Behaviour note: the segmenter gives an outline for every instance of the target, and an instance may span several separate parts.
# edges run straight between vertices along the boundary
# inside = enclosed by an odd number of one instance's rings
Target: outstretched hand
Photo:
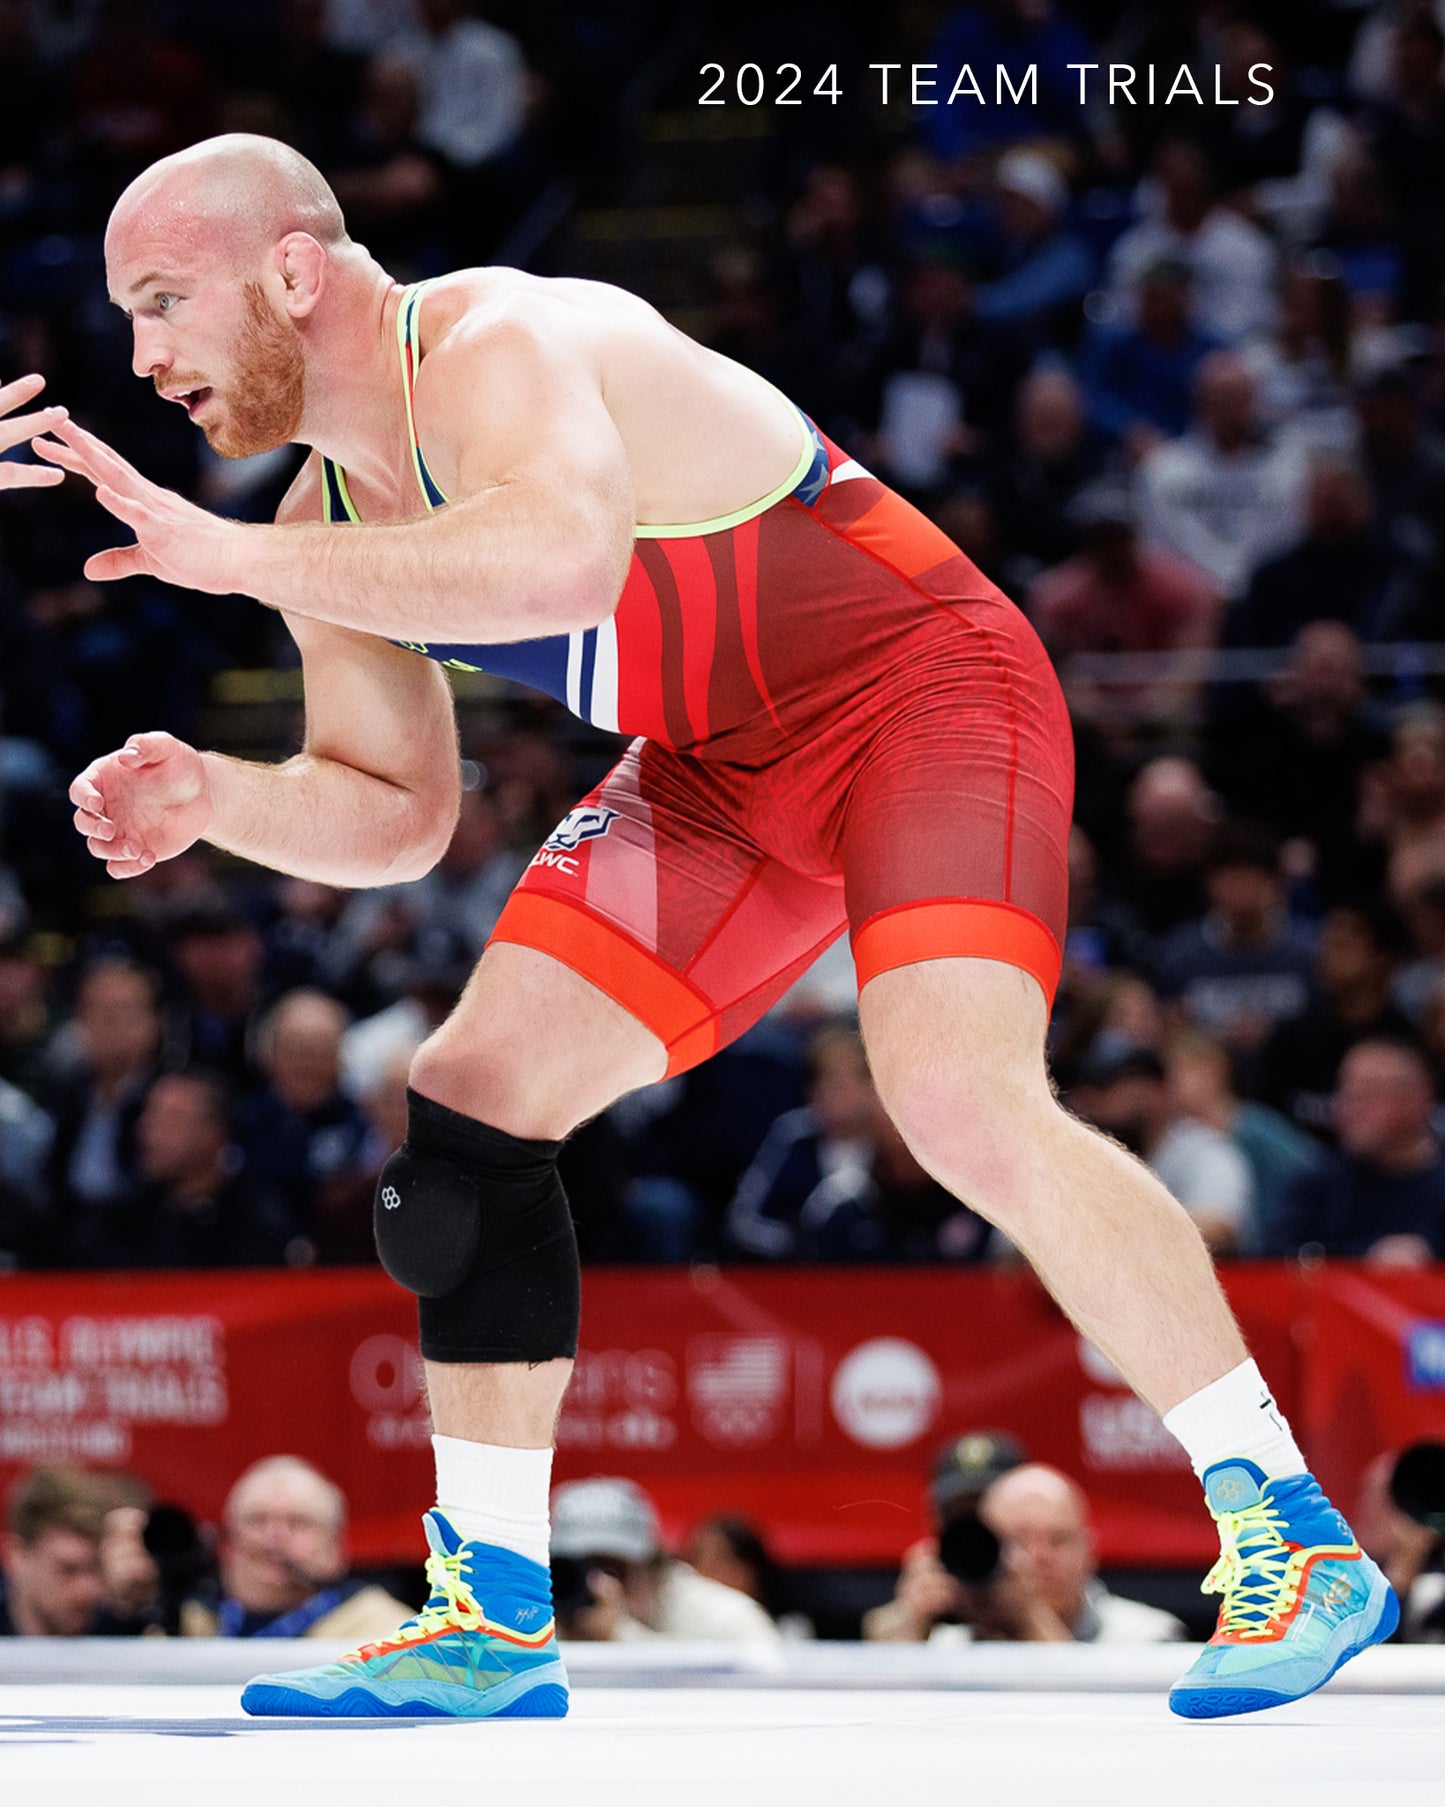
[[[115,878],[133,878],[186,850],[204,834],[212,813],[210,786],[199,752],[166,732],[133,734],[121,749],[94,761],[74,779],[68,794],[75,807],[74,825],[86,840],[89,853],[106,863],[107,874]]]
[[[9,418],[0,418],[0,455],[35,439],[36,435],[53,430],[66,419],[66,410],[52,407]],[[0,457],[0,489],[52,487],[62,481],[64,473],[50,465],[25,463]],[[44,387],[44,377],[32,373],[0,387],[0,417],[10,416],[14,409],[34,400]]]
[[[241,548],[246,526],[213,515],[147,479],[102,440],[65,418],[50,427],[56,438],[35,441],[35,450],[54,464],[93,483],[101,506],[136,533],[136,543],[97,553],[85,561],[84,576],[99,583],[145,574],[179,586],[213,594],[227,594],[240,587]]]

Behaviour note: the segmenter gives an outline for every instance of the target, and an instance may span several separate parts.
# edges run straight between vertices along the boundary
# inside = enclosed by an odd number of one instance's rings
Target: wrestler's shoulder
[[[572,277],[542,277],[505,266],[489,266],[461,270],[430,281],[419,302],[418,331],[423,358],[442,342],[475,341],[481,335],[503,343],[512,331],[526,337],[541,334],[551,342],[570,336],[579,343],[592,342],[610,330],[665,326],[650,304],[612,284]]]

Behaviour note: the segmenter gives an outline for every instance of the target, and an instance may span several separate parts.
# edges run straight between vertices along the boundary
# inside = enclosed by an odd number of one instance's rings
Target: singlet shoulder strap
[[[361,517],[351,497],[343,468],[323,455],[321,462],[322,484],[323,521],[327,523],[343,520],[360,523]]]
[[[419,361],[417,346],[417,328],[420,300],[430,281],[421,281],[408,286],[404,291],[397,312],[397,333],[402,372],[409,438],[418,486],[429,510],[446,505],[448,498],[431,477],[420,449],[415,423],[413,393],[416,367]]]

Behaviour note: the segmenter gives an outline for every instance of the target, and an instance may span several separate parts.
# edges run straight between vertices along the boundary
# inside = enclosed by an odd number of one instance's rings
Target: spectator
[[[192,1062],[214,1068],[242,1089],[255,1081],[247,1043],[261,1002],[261,979],[265,950],[261,937],[246,915],[228,903],[188,910],[171,925],[168,939],[171,955],[184,988],[188,1057]]]
[[[737,1252],[759,1258],[786,1259],[800,1254],[802,1226],[811,1217],[811,1202],[824,1184],[842,1174],[858,1177],[868,1172],[883,1115],[868,1070],[862,1040],[854,1030],[837,1027],[821,1029],[810,1044],[808,1104],[777,1117],[743,1176],[727,1210],[724,1235]]]
[[[321,1187],[357,1170],[367,1129],[360,1109],[340,1085],[341,1042],[349,1020],[345,1008],[323,992],[302,989],[287,993],[260,1022],[256,1040],[257,1061],[268,1082],[264,1090],[241,1102],[237,1110],[236,1137],[249,1179],[285,1200],[293,1223],[310,1233]]]
[[[637,1641],[653,1637],[763,1645],[776,1644],[780,1632],[761,1605],[735,1588],[704,1577],[664,1551],[655,1507],[642,1489],[625,1479],[597,1477],[558,1486],[551,1500],[551,1545],[557,1613],[561,1635],[584,1641]]]
[[[1180,757],[1160,757],[1144,765],[1133,781],[1128,792],[1129,856],[1111,871],[1103,888],[1106,896],[1129,910],[1145,933],[1159,937],[1196,915],[1204,902],[1203,878],[1208,855],[1218,832],[1218,803],[1195,763]]]
[[[1183,1114],[1167,1084],[1165,1070],[1158,1056],[1147,1049],[1105,1043],[1087,1059],[1072,1099],[1077,1111],[1143,1159],[1191,1216],[1213,1253],[1230,1256],[1249,1246],[1256,1232],[1252,1178],[1248,1164],[1226,1131]]]
[[[1174,257],[1160,257],[1140,271],[1135,319],[1087,326],[1080,351],[1082,376],[1093,420],[1122,448],[1131,466],[1161,442],[1180,438],[1189,428],[1197,368],[1222,342],[1195,326],[1191,314],[1189,265]]]
[[[1445,1257],[1445,1160],[1430,1124],[1435,1100],[1428,1067],[1418,1047],[1402,1042],[1374,1038],[1355,1044],[1341,1064],[1333,1111],[1338,1147],[1317,1166],[1296,1178],[1287,1191],[1271,1254],[1292,1255],[1307,1252],[1343,1257],[1363,1257],[1385,1266],[1418,1265]]]
[[[1015,402],[1012,441],[1007,455],[997,461],[992,484],[992,506],[997,532],[1007,555],[1006,575],[1014,592],[1022,594],[1042,566],[1068,555],[1078,545],[1079,531],[1072,510],[1081,489],[1100,474],[1103,451],[1089,427],[1082,395],[1075,379],[1061,366],[1039,365],[1020,385]]]
[[[162,1629],[162,1571],[143,1541],[155,1495],[138,1476],[112,1472],[94,1478],[103,1497],[104,1508],[99,1552],[103,1586],[101,1609],[94,1630],[99,1635],[147,1635]]]
[[[822,1180],[803,1208],[799,1223],[801,1251],[811,1259],[829,1263],[929,1263],[942,1261],[971,1264],[986,1260],[993,1251],[993,1227],[929,1175],[913,1156],[894,1124],[879,1110],[871,1158],[866,1170],[845,1166]]]
[[[1051,342],[1064,333],[1073,336],[1068,311],[1075,307],[1090,286],[1096,265],[1087,243],[1066,223],[1069,189],[1054,162],[1035,150],[1015,149],[1001,159],[994,173],[995,230],[991,278],[980,286],[977,301],[978,318],[1012,327],[1038,341]]]
[[[1256,381],[1261,420],[1270,433],[1295,441],[1309,449],[1344,454],[1354,447],[1356,437],[1350,390],[1355,371],[1355,337],[1348,294],[1336,261],[1323,251],[1302,254],[1289,268],[1281,288],[1279,324],[1273,335],[1249,343],[1243,353]]]
[[[282,1202],[261,1189],[240,1171],[232,1141],[233,1107],[225,1078],[201,1068],[159,1076],[149,1091],[136,1130],[142,1188],[133,1207],[114,1225],[112,1246],[96,1253],[111,1265],[149,1267],[212,1267],[274,1264],[287,1257],[294,1225]]]
[[[1009,1434],[979,1429],[949,1440],[935,1454],[928,1498],[935,1531],[905,1551],[893,1599],[864,1613],[861,1632],[865,1641],[918,1642],[929,1640],[935,1629],[967,1609],[960,1583],[944,1569],[939,1554],[939,1533],[959,1518],[976,1515],[980,1499],[991,1483],[1027,1460],[1023,1446]]]
[[[1186,1635],[1183,1625],[1169,1613],[1110,1593],[1098,1575],[1087,1499],[1079,1485],[1057,1469],[1036,1462],[1014,1468],[993,1483],[980,1500],[979,1515],[1001,1544],[998,1579],[969,1589],[977,1603],[973,1637],[1025,1641],[1143,1644],[1175,1641]]]
[[[44,1084],[43,1053],[53,1028],[50,1007],[50,975],[29,938],[18,934],[0,942],[0,1077],[33,1094]]]
[[[964,467],[964,462],[1001,442],[1014,394],[1025,373],[1028,359],[1015,334],[977,319],[975,275],[963,253],[951,242],[934,240],[914,248],[903,276],[899,317],[875,355],[868,385],[872,399],[865,408],[873,434],[871,455],[884,467],[890,480],[911,491],[933,495],[943,491]]]
[[[1083,538],[1079,552],[1038,579],[1029,596],[1030,613],[1046,646],[1057,660],[1078,652],[1160,652],[1212,646],[1217,636],[1221,603],[1212,583],[1199,568],[1172,553],[1140,546],[1132,503],[1122,486],[1101,483],[1080,494],[1072,517]],[[1175,713],[1180,705],[1178,688],[1122,690],[1111,686],[1093,708],[1102,720]]]
[[[1203,331],[1226,343],[1239,343],[1268,328],[1273,320],[1275,252],[1266,234],[1218,202],[1208,156],[1199,145],[1177,138],[1161,143],[1154,160],[1146,217],[1123,234],[1113,249],[1107,277],[1107,291],[1119,321],[1137,320],[1139,292],[1144,272],[1168,257],[1189,270],[1193,321]]]
[[[1173,931],[1163,943],[1156,968],[1161,997],[1176,1000],[1184,1017],[1234,1048],[1257,1048],[1276,1025],[1302,1014],[1308,1001],[1313,949],[1312,933],[1289,916],[1277,842],[1267,831],[1245,824],[1225,825],[1216,837],[1205,879],[1207,913]]]
[[[1172,1110],[1177,1117],[1195,1122],[1226,1135],[1248,1165],[1252,1197],[1252,1223],[1240,1253],[1252,1254],[1270,1240],[1290,1182],[1319,1158],[1319,1144],[1281,1112],[1254,1100],[1241,1100],[1234,1091],[1227,1054],[1218,1042],[1196,1030],[1183,1030],[1168,1039],[1164,1060]]]
[[[86,971],[79,982],[74,1020],[67,1027],[74,1069],[60,1085],[55,1101],[57,1129],[50,1175],[56,1215],[56,1254],[66,1265],[91,1265],[107,1244],[113,1216],[133,1201],[140,1182],[135,1145],[136,1126],[160,1056],[163,1034],[159,981],[155,975],[125,960],[102,959]]]
[[[389,51],[415,69],[421,98],[418,139],[456,169],[469,172],[502,156],[520,137],[525,123],[528,98],[528,71],[520,46],[510,34],[476,16],[469,16],[464,0],[417,0],[420,28],[395,40]]]
[[[361,99],[331,169],[330,182],[352,230],[385,267],[395,269],[440,268],[443,257],[445,181],[438,157],[420,142],[418,131],[419,96],[417,72],[412,63],[395,56],[379,56],[367,62],[361,81]]]
[[[1138,469],[1141,530],[1149,544],[1174,550],[1205,570],[1222,596],[1231,601],[1243,596],[1258,564],[1294,539],[1302,519],[1303,475],[1298,453],[1268,441],[1259,423],[1255,382],[1245,361],[1234,352],[1213,352],[1201,362],[1196,377],[1194,426],[1183,438],[1157,446],[1145,456]]]
[[[386,1637],[408,1617],[411,1610],[380,1587],[349,1576],[346,1546],[347,1506],[342,1491],[306,1460],[280,1454],[256,1462],[235,1481],[225,1502],[220,1551],[221,1599],[213,1627],[205,1627],[197,1614],[188,1628],[190,1635],[284,1638],[303,1637],[334,1638],[355,1645]]]
[[[102,1604],[103,1582],[100,1555],[105,1499],[92,1478],[74,1469],[36,1468],[21,1478],[10,1495],[3,1547],[3,1592],[0,1596],[0,1635],[63,1637],[85,1636],[93,1630]]]
[[[1423,421],[1418,399],[1419,377],[1400,361],[1382,363],[1358,382],[1355,399],[1360,455],[1375,498],[1379,520],[1387,533],[1403,527],[1439,558],[1445,505],[1445,441]]]
[[[1384,870],[1357,838],[1355,818],[1364,772],[1387,756],[1391,741],[1382,715],[1369,700],[1359,639],[1349,627],[1336,621],[1318,621],[1300,631],[1283,672],[1268,685],[1230,693],[1215,706],[1210,728],[1209,776],[1233,811],[1255,810],[1285,839],[1307,842],[1317,890],[1328,901],[1340,901],[1360,890],[1377,889]],[[1260,774],[1269,773],[1269,784],[1261,785]]]
[[[1438,605],[1428,551],[1404,533],[1389,534],[1377,520],[1369,482],[1355,464],[1335,454],[1314,459],[1307,476],[1304,533],[1295,543],[1260,562],[1232,613],[1226,638],[1233,644],[1255,647],[1288,645],[1309,623],[1325,620],[1343,622],[1364,642],[1433,637]]]
[[[1378,905],[1335,907],[1324,919],[1316,945],[1313,994],[1309,1006],[1300,1016],[1280,1024],[1264,1048],[1259,1070],[1258,1094],[1308,1130],[1327,1135],[1340,1066],[1349,1049],[1361,1041],[1382,1036],[1410,1040],[1413,1026],[1392,1001],[1393,979],[1404,949],[1402,927],[1391,911]]]
[[[1358,1498],[1351,1522],[1363,1547],[1382,1568],[1401,1602],[1400,1642],[1440,1642],[1445,1631],[1440,1612],[1445,1603],[1445,1574],[1439,1570],[1439,1532],[1405,1515],[1395,1502],[1390,1483],[1401,1451],[1385,1451],[1369,1464],[1361,1478]]]
[[[689,1535],[684,1552],[685,1563],[698,1575],[733,1589],[756,1601],[776,1624],[784,1637],[796,1641],[814,1636],[812,1624],[803,1614],[786,1610],[784,1576],[771,1553],[761,1530],[748,1518],[731,1514],[718,1514],[702,1520]]]

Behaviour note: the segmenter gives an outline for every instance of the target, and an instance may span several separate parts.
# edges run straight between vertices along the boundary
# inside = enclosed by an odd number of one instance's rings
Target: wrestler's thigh
[[[450,1016],[419,1050],[410,1073],[413,1086],[439,1102],[522,1138],[561,1139],[625,1093],[659,1079],[667,1067],[663,1042],[627,1009],[557,958],[530,946],[496,940],[489,945]]]

